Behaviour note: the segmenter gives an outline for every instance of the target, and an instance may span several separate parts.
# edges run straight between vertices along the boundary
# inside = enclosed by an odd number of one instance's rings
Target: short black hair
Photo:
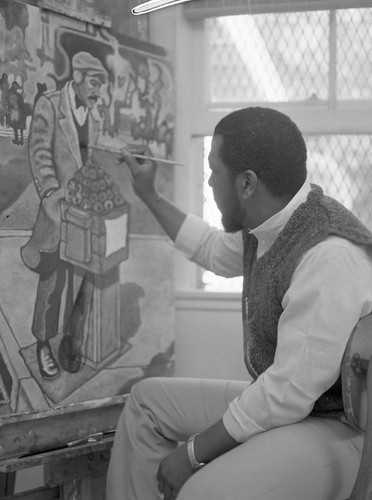
[[[221,137],[220,157],[232,174],[233,178],[248,169],[254,171],[257,176],[272,194],[279,197],[294,196],[304,183],[307,175],[306,163],[307,157],[306,145],[303,136],[294,122],[286,115],[274,109],[259,107],[247,107],[233,112],[222,118],[215,128],[214,135]]]

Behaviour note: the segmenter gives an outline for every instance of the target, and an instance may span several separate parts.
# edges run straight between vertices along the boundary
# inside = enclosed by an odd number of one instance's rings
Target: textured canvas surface
[[[161,48],[55,12],[8,1],[0,5],[0,30],[4,35],[0,65],[0,266],[2,277],[0,287],[0,414],[44,408],[48,406],[111,396],[127,391],[135,381],[145,376],[171,373],[173,360],[173,277],[169,271],[173,256],[173,249],[150,213],[134,195],[126,166],[119,163],[117,154],[89,149],[94,144],[116,149],[130,142],[148,144],[157,156],[172,158],[174,97],[172,69]],[[159,190],[172,197],[173,167],[160,166]],[[79,104],[76,95],[82,97],[96,94],[91,107]],[[61,207],[64,203],[69,211],[61,219]],[[93,254],[96,265],[89,265]],[[50,363],[50,355],[54,358],[54,367]],[[119,230],[123,220],[123,235]]]

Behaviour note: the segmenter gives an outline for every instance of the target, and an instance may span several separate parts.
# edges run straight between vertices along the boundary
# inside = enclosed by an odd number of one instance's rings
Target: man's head
[[[306,180],[306,146],[301,133],[295,124],[284,114],[269,108],[252,107],[235,111],[223,118],[215,127],[210,157],[211,177],[209,183],[213,189],[216,202],[222,214],[222,221],[226,230],[232,232],[242,229],[245,223],[258,224],[257,220],[263,222],[262,218],[270,216],[275,208],[280,209],[296,194]],[[221,182],[217,179],[219,175]]]
[[[86,52],[79,52],[73,56],[72,60],[73,78],[73,83],[75,92],[86,107],[92,109],[100,96],[101,86],[108,80],[108,74],[106,70],[99,59]]]

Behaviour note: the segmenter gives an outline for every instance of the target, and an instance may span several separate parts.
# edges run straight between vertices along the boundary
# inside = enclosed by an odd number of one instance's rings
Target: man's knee
[[[129,398],[135,400],[138,404],[146,406],[151,403],[152,399],[156,401],[158,393],[162,390],[163,381],[164,379],[160,377],[153,377],[149,378],[145,378],[136,383],[132,386]]]

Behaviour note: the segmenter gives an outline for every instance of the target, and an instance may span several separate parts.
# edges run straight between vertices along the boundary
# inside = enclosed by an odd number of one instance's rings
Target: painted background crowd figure
[[[0,7],[0,27],[5,35],[4,56],[0,63],[0,142],[2,153],[0,164],[0,235],[2,243],[0,263],[4,280],[0,302],[0,320],[4,324],[0,338],[0,414],[42,408],[53,405],[117,395],[144,376],[170,373],[173,365],[173,310],[171,276],[165,272],[172,252],[160,227],[132,193],[127,171],[114,154],[97,151],[90,147],[96,144],[115,149],[134,141],[150,145],[158,156],[168,157],[172,155],[174,98],[172,70],[162,49],[75,19],[7,0]],[[91,242],[93,226],[98,223],[108,239],[105,260],[119,254],[115,221],[130,223],[121,229],[130,233],[120,236],[120,245],[128,239],[127,248],[116,263],[98,274],[84,263],[80,265],[66,255],[66,232],[77,227],[70,224],[68,190],[75,173],[88,171],[91,158],[99,171],[112,186],[92,195],[107,200],[105,207],[112,207],[115,194],[121,196],[121,219],[110,215],[112,211],[106,210],[103,215],[72,207],[72,216],[93,222],[92,228],[82,227],[73,247],[79,248]],[[162,177],[163,191],[172,193],[172,172],[168,169]]]
[[[0,105],[0,125],[13,129],[14,135],[13,143],[17,145],[24,145],[24,131],[26,128],[26,118],[32,114],[32,108],[31,104],[25,102],[22,93],[22,87],[14,80],[10,86],[7,73],[3,73],[0,79],[0,92],[1,96]]]

